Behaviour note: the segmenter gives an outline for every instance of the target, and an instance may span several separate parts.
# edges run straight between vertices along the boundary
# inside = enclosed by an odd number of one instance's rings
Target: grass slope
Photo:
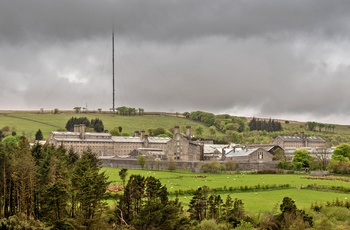
[[[202,126],[204,131],[203,136],[209,136],[209,128],[200,123],[187,119],[181,117],[160,115],[150,116],[120,116],[109,114],[99,114],[95,113],[87,114],[83,113],[79,114],[71,113],[67,112],[58,114],[31,112],[22,112],[18,111],[8,112],[0,112],[0,129],[5,126],[10,126],[11,131],[15,131],[21,135],[25,134],[32,139],[39,128],[43,132],[44,138],[48,138],[50,132],[60,129],[64,129],[67,122],[71,117],[86,117],[89,119],[98,118],[102,120],[106,129],[109,130],[119,126],[123,128],[122,132],[131,135],[136,131],[152,129],[161,127],[168,129],[179,125],[181,132],[185,132],[185,127],[189,125],[192,127],[192,133],[194,134],[197,127]],[[223,134],[217,133],[218,136]]]

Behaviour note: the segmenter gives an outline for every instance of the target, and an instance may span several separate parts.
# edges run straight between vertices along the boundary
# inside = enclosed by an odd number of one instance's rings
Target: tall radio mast
[[[114,31],[113,29],[112,36],[112,67],[113,83],[112,81],[113,89],[113,106],[112,109],[114,114],[115,112],[115,86],[114,71]]]

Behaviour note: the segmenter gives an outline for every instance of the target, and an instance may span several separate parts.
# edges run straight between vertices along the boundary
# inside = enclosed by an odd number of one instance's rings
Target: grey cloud
[[[29,38],[42,40],[59,41],[63,39],[72,40],[89,39],[106,35],[114,25],[117,35],[128,38],[132,36],[136,39],[146,39],[159,42],[178,42],[205,36],[220,35],[236,38],[245,38],[253,36],[268,36],[281,33],[291,37],[296,34],[304,34],[315,33],[325,36],[349,36],[349,16],[350,4],[346,1],[286,1],[231,1],[227,0],[221,1],[200,0],[186,1],[157,1],[153,0],[147,1],[138,0],[124,1],[89,1],[85,0],[73,1],[67,0],[53,1],[35,0],[31,1],[19,0],[5,1],[0,9],[0,41],[19,42]]]
[[[65,0],[55,1],[33,0],[13,0],[0,2],[0,109],[25,109],[54,108],[71,109],[76,106],[87,106],[93,109],[111,107],[111,28],[114,27],[116,42],[116,106],[124,105],[143,108],[147,110],[178,111],[204,110],[216,113],[228,111],[248,111],[254,114],[243,114],[249,116],[260,115],[266,117],[277,116],[329,119],[339,123],[349,122],[346,118],[350,110],[347,100],[349,93],[347,88],[350,57],[346,51],[350,48],[349,33],[349,19],[350,2],[344,1],[282,1],[278,0],[262,1],[213,1],[209,0],[177,1],[136,0],[124,1],[113,1]]]

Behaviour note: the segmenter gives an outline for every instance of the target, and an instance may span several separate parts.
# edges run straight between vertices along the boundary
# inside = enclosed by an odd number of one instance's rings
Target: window
[[[263,152],[258,152],[258,159],[263,159]]]

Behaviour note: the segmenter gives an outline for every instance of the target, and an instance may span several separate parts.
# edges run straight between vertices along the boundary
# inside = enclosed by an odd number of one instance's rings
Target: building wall
[[[264,149],[260,148],[258,149],[248,156],[249,162],[254,163],[259,163],[272,162],[273,160],[273,155],[269,152]]]
[[[127,156],[134,150],[140,148],[149,148],[160,149],[166,154],[168,159],[170,157],[176,160],[180,160],[189,161],[202,159],[203,149],[201,145],[190,142],[189,138],[185,135],[178,133],[178,126],[175,130],[174,138],[168,141],[164,140],[157,142],[157,140],[149,140],[148,136],[141,132],[141,135],[136,137],[125,137],[125,139],[115,139],[114,141],[110,134],[90,133],[85,133],[85,130],[83,126],[75,126],[75,132],[52,132],[49,139],[49,143],[57,147],[62,145],[67,149],[73,148],[73,150],[80,154],[89,148],[99,156]],[[186,133],[191,134],[188,126]],[[61,141],[56,141],[55,137],[63,140]]]
[[[325,147],[325,142],[323,141],[312,140],[312,141],[309,140],[305,137],[304,137],[300,139],[295,139],[295,141],[291,140],[285,140],[281,137],[276,137],[273,142],[273,144],[281,146],[283,148],[288,148],[293,147],[297,148],[308,147]]]
[[[203,146],[200,144],[195,143],[190,141],[187,136],[183,136],[183,135],[179,133],[175,133],[173,139],[169,141],[165,152],[166,152],[168,158],[173,158],[174,160],[191,161],[202,160],[203,156]]]
[[[260,148],[250,154],[246,156],[236,156],[227,158],[227,160],[232,160],[236,163],[268,163],[273,161],[273,155],[269,152],[264,149]]]
[[[101,164],[105,167],[124,168],[142,168],[137,161],[137,159],[118,159],[112,158],[114,159],[100,159]],[[258,170],[269,169],[273,168],[277,168],[277,162],[273,162],[257,163],[246,163],[242,162],[237,164],[237,171]],[[195,172],[201,172],[201,166],[203,163],[203,161],[184,161],[174,161],[176,169],[184,169],[191,170]],[[145,169],[168,169],[168,161],[161,161],[157,164],[150,162],[146,162]],[[224,164],[224,162],[220,162],[220,164]]]
[[[114,151],[113,155],[123,156],[127,156],[131,151],[138,148],[142,148],[143,146],[142,142],[141,141],[139,142],[115,142],[113,143],[114,147]]]
[[[316,142],[310,142],[309,140],[307,148],[308,147],[316,148],[319,147],[325,147],[325,143],[323,142],[318,142],[314,141]]]

